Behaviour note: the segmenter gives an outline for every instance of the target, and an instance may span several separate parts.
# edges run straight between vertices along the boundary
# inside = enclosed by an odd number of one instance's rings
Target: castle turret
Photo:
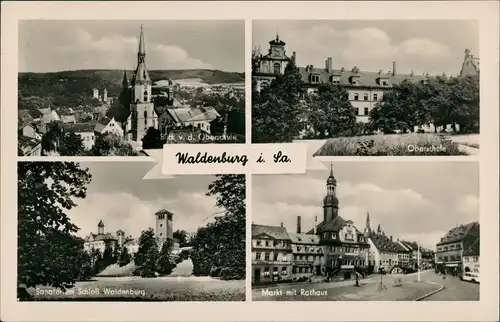
[[[162,245],[167,239],[173,239],[173,214],[167,210],[163,209],[155,213],[156,218],[155,233],[156,237],[160,240]]]
[[[104,225],[101,219],[98,224],[98,235],[103,235],[104,233]]]

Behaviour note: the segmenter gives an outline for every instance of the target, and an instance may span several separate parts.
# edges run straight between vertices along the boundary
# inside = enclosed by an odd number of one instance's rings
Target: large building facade
[[[447,273],[459,273],[463,272],[463,252],[478,240],[480,233],[480,226],[478,222],[472,222],[465,225],[460,225],[453,228],[445,234],[437,244],[436,246],[435,261],[438,268]]]
[[[327,57],[324,66],[307,65],[298,67],[301,78],[308,94],[316,92],[319,85],[323,83],[329,83],[341,86],[347,90],[348,98],[355,110],[357,122],[369,123],[369,113],[383,97],[384,93],[394,85],[404,81],[425,83],[430,78],[428,74],[418,74],[412,73],[408,74],[397,72],[397,62],[392,62],[392,70],[386,71],[365,71],[355,66],[351,68],[334,68],[335,63],[332,57]],[[297,60],[297,55],[294,51],[291,57],[287,56],[285,48],[286,43],[276,35],[276,39],[270,40],[268,53],[264,55],[257,51],[255,53],[258,62],[253,75],[256,85],[255,91],[260,91],[268,87],[277,75],[282,75],[288,62]],[[466,50],[463,65],[459,76],[479,75],[479,60],[471,54],[470,50]]]
[[[292,249],[291,240],[284,226],[269,226],[252,224],[252,283],[256,284],[278,282],[292,279]]]

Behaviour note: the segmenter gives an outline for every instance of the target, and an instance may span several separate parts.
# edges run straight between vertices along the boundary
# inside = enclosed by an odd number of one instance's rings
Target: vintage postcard
[[[499,220],[498,195],[500,3],[491,1],[284,1],[274,2],[252,1],[10,1],[1,3],[1,225],[0,320],[12,322],[77,321],[243,321],[497,321],[499,314]]]

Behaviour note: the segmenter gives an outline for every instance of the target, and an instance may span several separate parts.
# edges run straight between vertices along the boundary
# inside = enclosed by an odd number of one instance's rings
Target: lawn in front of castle
[[[56,288],[48,287],[31,288],[27,291],[33,296],[35,301],[157,301],[245,301],[245,280],[231,280],[227,281],[209,277],[168,277],[146,278],[135,276],[127,277],[96,277],[89,281],[76,282],[74,287],[63,293]]]
[[[432,133],[406,133],[404,134],[391,134],[371,135],[348,137],[341,137],[329,139],[324,144],[314,155],[319,157],[324,156],[417,156],[442,155],[466,155],[468,154],[459,143],[453,141],[451,136],[440,135]]]

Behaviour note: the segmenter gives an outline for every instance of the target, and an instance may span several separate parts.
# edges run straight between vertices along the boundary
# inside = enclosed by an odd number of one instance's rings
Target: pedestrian
[[[355,276],[356,280],[355,278],[355,286],[358,287],[359,287],[359,273],[357,272],[355,272],[356,275]]]

